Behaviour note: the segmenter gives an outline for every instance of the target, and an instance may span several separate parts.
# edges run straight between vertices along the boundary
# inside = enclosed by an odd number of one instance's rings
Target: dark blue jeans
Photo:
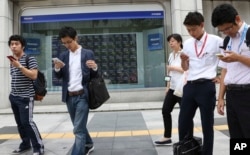
[[[75,141],[72,150],[72,155],[85,155],[85,145],[89,144],[93,144],[93,142],[91,138],[87,129],[87,123],[89,111],[88,103],[86,99],[86,95],[84,94],[80,95],[74,96],[68,96],[67,102],[67,106],[70,117],[74,127],[73,132],[75,136]]]
[[[179,118],[179,140],[183,140],[185,136],[189,135],[188,134],[188,131],[193,128],[193,119],[195,115],[197,108],[199,108],[200,112],[202,126],[203,138],[203,142],[202,155],[212,155],[213,153],[213,148],[214,132],[213,128],[214,122],[214,111],[216,100],[216,92],[215,85],[216,84],[211,81],[205,81],[207,82],[197,83],[187,83],[184,87],[183,94],[180,111]]]
[[[40,151],[40,149],[43,149],[43,145],[41,136],[35,123],[33,120],[33,110],[34,102],[33,98],[25,98],[17,96],[14,96],[10,94],[9,97],[9,99],[11,103],[11,107],[14,114],[15,120],[16,121],[19,134],[22,140],[22,142],[19,147],[21,149],[29,148],[31,146],[30,141],[32,144],[32,145],[34,152]]]

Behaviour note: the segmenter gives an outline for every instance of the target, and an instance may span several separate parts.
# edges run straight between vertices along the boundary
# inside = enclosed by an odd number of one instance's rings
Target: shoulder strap
[[[27,68],[29,69],[29,54],[28,56],[27,54],[25,59]]]
[[[220,46],[220,48],[224,49],[225,51],[229,42],[230,38],[229,36],[226,36],[223,41],[223,46]]]
[[[250,48],[250,27],[248,27],[248,29],[246,33],[245,42],[248,48],[249,46]]]

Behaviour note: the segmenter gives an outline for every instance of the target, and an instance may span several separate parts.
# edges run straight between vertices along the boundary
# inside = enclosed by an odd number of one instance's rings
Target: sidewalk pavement
[[[172,146],[157,146],[153,145],[153,141],[160,139],[162,137],[163,129],[163,124],[161,110],[162,102],[137,102],[133,103],[106,103],[96,110],[91,110],[89,115],[88,124],[88,129],[94,142],[95,150],[89,155],[172,155],[173,151]],[[66,109],[66,105],[62,104],[58,105],[45,105],[37,102],[34,109],[34,119],[41,133],[45,147],[45,155],[69,155],[74,139],[72,124]],[[20,139],[17,133],[16,126],[11,109],[9,107],[5,109],[0,109],[0,149],[1,155],[8,155],[20,144]],[[220,116],[215,111],[214,155],[222,154],[229,155],[229,140],[225,116]],[[172,113],[173,124],[172,137],[173,142],[178,142],[178,120],[179,108],[177,104]],[[194,134],[196,136],[202,137],[201,125],[199,112],[198,109],[194,121],[195,125]],[[22,155],[28,155],[32,154],[32,151],[30,151]]]

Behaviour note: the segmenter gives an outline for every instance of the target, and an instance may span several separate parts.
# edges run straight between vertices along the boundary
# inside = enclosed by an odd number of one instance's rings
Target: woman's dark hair
[[[75,38],[77,34],[76,30],[72,27],[64,26],[66,27],[62,27],[59,32],[59,37],[58,35],[59,39],[67,37],[69,37],[73,39],[75,39]]]
[[[204,18],[202,14],[196,11],[194,12],[190,12],[187,14],[183,23],[185,25],[193,26],[194,25],[202,25],[200,24],[204,22]]]
[[[26,46],[26,42],[24,38],[22,36],[18,35],[13,35],[9,37],[8,45],[10,46],[12,40],[13,41],[19,41],[21,43],[22,47],[25,47]]]
[[[169,42],[171,38],[174,38],[179,44],[180,42],[180,47],[183,48],[183,46],[182,41],[183,43],[181,35],[176,33],[175,33],[173,34],[172,34],[167,37],[167,41]]]
[[[211,20],[213,27],[216,27],[223,24],[227,23],[231,23],[235,24],[235,18],[238,14],[237,10],[231,5],[229,4],[220,4],[222,5],[218,5],[213,11],[212,14],[212,18]]]

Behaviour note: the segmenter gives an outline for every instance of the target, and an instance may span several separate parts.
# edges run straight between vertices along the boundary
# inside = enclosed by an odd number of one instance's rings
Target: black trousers
[[[193,128],[192,124],[197,108],[199,108],[200,112],[202,128],[203,136],[203,142],[202,155],[212,155],[213,153],[213,147],[214,133],[213,129],[214,121],[214,111],[216,100],[216,92],[215,85],[216,84],[211,81],[204,81],[206,82],[193,83],[187,82],[187,83],[184,87],[179,117],[179,139],[180,141],[184,139],[189,134],[188,131]]]
[[[249,122],[250,116],[250,89],[246,90],[242,90],[227,90],[226,93],[226,100],[227,118],[230,136],[232,138],[250,138],[250,120]]]
[[[166,137],[170,138],[172,134],[172,118],[171,113],[173,109],[176,104],[177,103],[181,104],[181,97],[176,96],[172,93],[174,93],[174,90],[170,89],[169,89],[165,97],[163,104],[162,111],[164,126],[164,137]]]

